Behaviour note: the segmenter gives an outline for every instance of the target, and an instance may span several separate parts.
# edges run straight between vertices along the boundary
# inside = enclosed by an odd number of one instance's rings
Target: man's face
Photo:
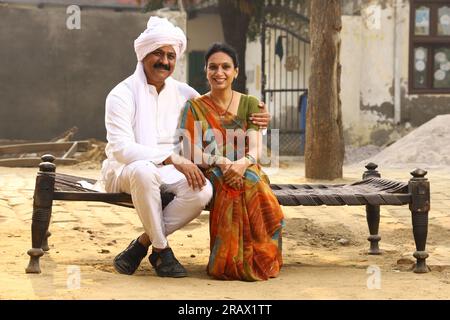
[[[149,84],[155,85],[159,85],[165,81],[173,72],[175,67],[176,61],[176,53],[172,46],[163,46],[150,53],[142,60],[144,67],[145,73]]]

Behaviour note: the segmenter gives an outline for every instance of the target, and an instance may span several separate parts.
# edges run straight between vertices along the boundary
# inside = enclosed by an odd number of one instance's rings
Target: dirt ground
[[[253,300],[304,299],[450,299],[450,171],[448,167],[439,167],[429,170],[432,194],[427,250],[431,256],[427,259],[431,272],[424,274],[412,273],[414,245],[410,213],[407,206],[396,207],[390,206],[382,207],[380,228],[382,256],[371,256],[366,254],[369,244],[366,239],[368,235],[364,207],[284,207],[286,222],[283,243],[284,266],[278,278],[262,282],[219,281],[209,278],[205,272],[209,251],[208,212],[204,212],[187,226],[168,238],[177,257],[187,268],[190,277],[179,279],[158,278],[146,258],[134,276],[117,275],[112,266],[112,259],[135,237],[143,230],[134,210],[102,203],[86,202],[54,202],[49,242],[51,250],[41,258],[42,274],[25,274],[28,261],[27,251],[31,246],[32,195],[37,170],[32,168],[0,168],[0,299],[161,299],[165,300],[184,299],[190,300],[203,299],[249,299]],[[280,170],[270,175],[273,183],[305,183],[303,162],[299,159],[282,161]],[[97,178],[100,171],[95,164],[59,168],[59,172]],[[407,181],[413,168],[379,169],[384,177]],[[360,178],[364,168],[357,166],[344,166],[344,179],[335,182],[353,182]]]

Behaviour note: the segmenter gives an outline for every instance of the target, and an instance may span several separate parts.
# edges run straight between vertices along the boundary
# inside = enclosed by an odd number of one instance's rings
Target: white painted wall
[[[386,111],[394,113],[394,36],[395,32],[393,0],[389,0],[384,8],[374,0],[361,8],[361,16],[342,16],[343,28],[341,34],[342,45],[341,52],[342,75],[341,80],[341,93],[343,124],[347,144],[362,145],[374,143],[374,131],[392,131],[394,127],[393,118],[386,116]],[[399,10],[399,15],[397,19],[401,24],[402,36],[396,40],[401,42],[399,56],[401,57],[400,70],[402,77],[402,82],[406,87],[408,74],[408,33],[409,13],[403,5]]]
[[[261,47],[260,40],[259,37],[256,41],[247,43],[246,58],[246,66],[247,82],[248,94],[252,95],[258,98],[258,99],[262,99],[261,94],[261,78],[262,74],[261,67]]]
[[[401,78],[402,87],[406,90],[404,91],[407,92],[408,83],[409,65],[409,32],[410,10],[409,1],[407,1],[402,3],[397,12],[398,16],[397,21],[400,25],[401,35],[397,40],[400,44],[399,47],[401,48],[400,53],[400,57],[402,57],[400,66]]]
[[[342,42],[341,53],[342,74],[341,79],[341,93],[343,124],[347,144],[362,145],[373,143],[373,135],[375,131],[380,130],[386,131],[392,130],[393,118],[387,116],[382,112],[382,106],[385,113],[388,108],[393,115],[394,109],[394,21],[393,8],[389,6],[384,7],[373,1],[362,8],[360,16],[343,16],[341,38]],[[403,49],[401,53],[405,57],[402,61],[400,69],[407,69],[408,53],[407,48],[405,53]]]
[[[393,87],[394,71],[393,34],[394,30],[393,17],[390,8],[383,9],[378,5],[372,5],[363,9],[361,16],[342,16],[343,28],[341,34],[342,43],[340,60],[342,65],[341,88],[341,94],[343,125],[347,144],[364,145],[372,142],[372,132],[377,129],[387,129],[392,119],[385,117],[378,108],[387,103],[393,106]],[[361,106],[372,107],[371,110],[361,110]]]
[[[390,91],[392,87],[394,64],[393,56],[394,32],[393,16],[392,7],[387,7],[383,10],[381,5],[374,4],[362,9],[362,49],[361,64],[363,72],[361,72],[361,101],[362,105],[373,106],[382,104],[385,102],[393,103],[392,93]]]
[[[361,26],[362,20],[360,16],[343,16],[342,21],[343,27],[341,33],[341,37],[342,39],[340,60],[342,67],[341,92],[342,112],[344,130],[350,130],[360,124],[360,102],[361,80],[362,42],[362,30]]]

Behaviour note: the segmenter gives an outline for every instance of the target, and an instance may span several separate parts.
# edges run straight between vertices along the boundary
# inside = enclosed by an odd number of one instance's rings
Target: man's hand
[[[201,170],[194,163],[187,159],[183,157],[177,155],[173,155],[164,161],[167,164],[173,164],[176,169],[185,175],[189,186],[195,190],[198,188],[200,191],[202,187],[206,185],[206,179]]]
[[[270,123],[271,115],[267,110],[265,103],[261,101],[258,106],[261,110],[261,112],[257,113],[253,113],[249,119],[251,120],[253,124],[258,125],[260,129],[266,129]]]

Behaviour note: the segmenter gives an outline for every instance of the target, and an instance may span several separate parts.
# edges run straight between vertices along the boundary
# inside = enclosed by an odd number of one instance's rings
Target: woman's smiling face
[[[217,52],[209,57],[207,65],[206,70],[207,79],[212,89],[217,89],[221,90],[226,89],[231,86],[232,82],[238,74],[238,68],[235,67],[232,58],[224,52]]]

